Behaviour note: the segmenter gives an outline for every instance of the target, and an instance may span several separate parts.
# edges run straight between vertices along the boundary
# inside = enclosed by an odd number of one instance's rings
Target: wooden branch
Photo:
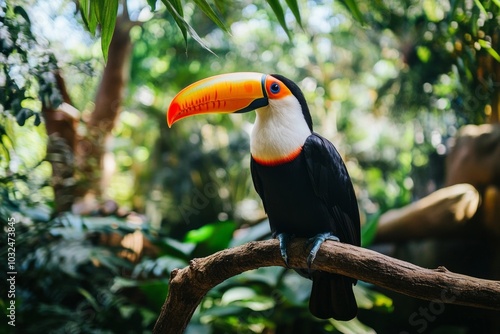
[[[422,268],[404,261],[398,260],[370,250],[337,242],[328,241],[323,243],[312,268],[348,276],[374,284],[384,288],[417,298],[494,310],[500,310],[500,282],[475,278],[450,272],[444,266],[434,270]],[[252,242],[233,248],[224,250],[204,258],[193,259],[187,268],[172,270],[169,293],[154,328],[153,333],[183,333],[194,311],[209,290],[226,279],[248,270],[270,266],[284,266],[279,251],[279,242],[274,240]],[[289,246],[288,251],[291,267],[306,268],[305,239],[295,239]]]

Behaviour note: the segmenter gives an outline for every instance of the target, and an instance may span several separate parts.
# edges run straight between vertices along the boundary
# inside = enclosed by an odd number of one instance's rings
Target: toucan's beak
[[[174,97],[167,112],[167,123],[169,127],[178,120],[193,115],[211,113],[241,113],[250,111],[268,105],[268,99],[265,86],[265,82],[267,75],[261,73],[247,72],[232,73],[214,76],[198,81],[185,88]]]

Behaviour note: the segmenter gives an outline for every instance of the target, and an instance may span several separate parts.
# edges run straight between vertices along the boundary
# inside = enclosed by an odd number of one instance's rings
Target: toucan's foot
[[[280,252],[283,259],[287,267],[289,267],[287,251],[288,243],[290,242],[293,237],[293,235],[285,233],[278,233],[277,235],[276,233],[276,237],[279,241],[280,247]]]
[[[311,245],[312,244],[313,245],[309,254],[307,258],[307,263],[309,271],[310,271],[312,263],[313,263],[320,248],[321,244],[327,240],[338,241],[340,241],[338,237],[334,235],[330,232],[324,232],[326,233],[321,233],[307,240],[307,246]]]

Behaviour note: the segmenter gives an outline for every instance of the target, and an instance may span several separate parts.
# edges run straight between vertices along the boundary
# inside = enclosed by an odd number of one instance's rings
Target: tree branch
[[[456,304],[500,311],[500,282],[476,278],[450,272],[444,266],[433,270],[422,268],[407,262],[392,258],[370,250],[343,243],[329,241],[324,243],[319,251],[312,268],[348,276],[413,297],[428,300],[438,300],[444,303]],[[277,240],[267,240],[265,241],[252,242],[233,248],[224,250],[204,258],[193,259],[187,268],[172,270],[169,293],[154,328],[153,333],[183,333],[194,311],[209,290],[226,279],[248,270],[270,266],[285,266],[279,252],[279,244]],[[288,249],[291,267],[306,268],[305,239],[294,239]]]

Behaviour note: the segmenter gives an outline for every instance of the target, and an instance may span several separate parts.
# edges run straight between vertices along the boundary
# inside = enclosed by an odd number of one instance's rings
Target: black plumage
[[[313,132],[306,140],[299,155],[292,161],[275,165],[265,165],[258,163],[252,156],[251,163],[251,172],[255,188],[262,200],[269,219],[271,229],[274,236],[283,233],[297,237],[311,238],[321,233],[330,232],[339,238],[341,242],[360,246],[360,223],[357,202],[349,175],[340,155],[331,142]],[[319,271],[311,273],[313,284],[310,301],[310,310],[313,315],[326,319],[332,317],[339,320],[349,320],[356,316],[357,306],[351,286],[356,283],[355,279]],[[312,123],[304,97],[297,86],[281,76],[273,75],[286,84],[300,103],[305,117],[312,131]]]

